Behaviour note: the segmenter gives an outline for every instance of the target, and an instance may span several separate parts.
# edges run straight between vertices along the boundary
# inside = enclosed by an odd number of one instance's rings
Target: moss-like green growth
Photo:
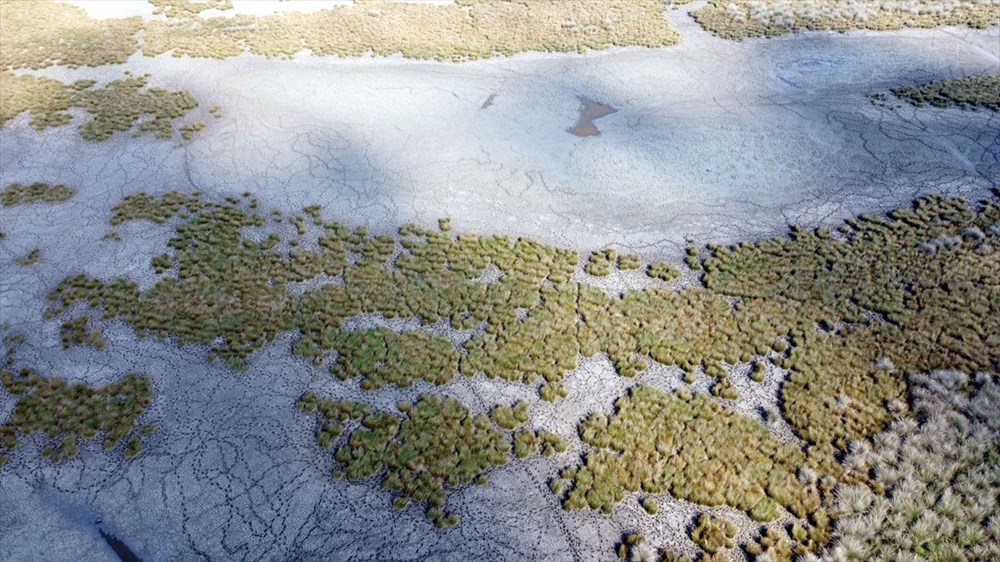
[[[12,183],[0,191],[0,202],[5,207],[41,202],[53,203],[65,201],[74,195],[75,191],[61,184],[51,185],[44,183],[37,182],[30,185],[26,184]]]
[[[371,330],[339,333],[330,343],[338,352],[338,359],[331,369],[332,374],[343,380],[358,376],[362,377],[362,388],[368,390],[377,389],[388,383],[404,388],[411,386],[414,380],[423,380],[440,385],[449,382],[457,372],[459,356],[453,344],[443,338],[420,331],[411,331],[398,334],[385,328],[378,328]]]
[[[515,456],[522,459],[540,452],[547,457],[562,453],[567,450],[567,446],[561,438],[550,432],[543,430],[535,431],[528,429],[522,429],[514,433],[513,439]]]
[[[103,350],[108,344],[98,329],[89,329],[90,318],[86,316],[81,316],[65,322],[60,326],[60,334],[63,348],[67,349],[73,346],[89,345]]]
[[[157,16],[161,14],[169,18],[190,18],[208,10],[216,10],[223,11],[233,9],[232,0],[148,0],[154,7],[153,14]]]
[[[183,139],[187,141],[193,139],[195,135],[207,126],[204,122],[200,121],[180,126],[179,130]]]
[[[760,559],[766,556],[775,562],[792,562],[793,558],[792,546],[786,534],[781,530],[775,527],[766,527],[762,532],[761,536],[746,545],[746,549],[748,553]]]
[[[680,272],[676,268],[665,262],[658,262],[649,266],[646,271],[649,277],[661,280],[666,282],[670,282],[680,276]]]
[[[75,457],[79,452],[79,439],[93,439],[103,432],[105,449],[113,449],[125,437],[136,428],[136,422],[153,400],[151,379],[129,372],[118,382],[97,388],[80,383],[70,384],[60,378],[40,376],[30,369],[24,368],[16,371],[5,368],[0,371],[0,379],[6,389],[17,400],[8,422],[0,427],[0,451],[9,451],[17,446],[19,435],[45,434],[50,444],[42,452],[54,461]],[[137,455],[142,451],[137,437],[133,435],[125,452],[128,459]]]
[[[692,383],[696,372],[713,379],[709,396],[667,395],[642,386],[620,400],[611,421],[595,415],[579,427],[589,452],[584,462],[551,482],[569,509],[588,507],[608,512],[628,492],[665,493],[704,505],[730,505],[763,522],[791,515],[805,519],[792,548],[814,550],[828,533],[830,518],[819,502],[829,488],[796,478],[802,467],[847,481],[870,481],[872,475],[845,469],[838,460],[857,442],[871,438],[906,410],[905,372],[949,367],[968,372],[991,370],[1000,360],[1000,304],[992,288],[1000,286],[997,256],[1000,210],[994,199],[976,204],[930,196],[885,218],[864,217],[847,222],[837,237],[826,229],[794,229],[790,237],[726,247],[710,246],[704,257],[692,245],[687,256],[704,269],[703,285],[675,290],[662,286],[615,295],[572,279],[580,264],[579,254],[526,239],[458,234],[406,224],[394,237],[323,221],[316,205],[291,218],[302,244],[289,251],[248,196],[213,204],[181,193],[157,197],[139,194],[114,207],[113,224],[142,219],[177,225],[167,252],[152,259],[157,271],[177,271],[143,292],[128,280],[102,282],[82,276],[68,278],[53,292],[51,314],[61,314],[80,301],[147,334],[210,346],[214,354],[236,367],[284,330],[297,330],[294,352],[344,378],[359,377],[365,390],[422,380],[443,385],[459,373],[535,385],[546,401],[566,395],[562,377],[577,366],[577,357],[606,353],[621,376],[639,375],[652,361],[682,367]],[[781,388],[782,411],[794,432],[808,444],[807,452],[779,444],[761,425],[718,404],[738,397],[728,374],[733,365],[753,363],[751,379],[764,380],[768,362],[790,374]],[[393,486],[405,474],[382,456],[410,440],[391,428],[414,416],[416,404],[399,403],[401,415],[371,412],[373,428],[351,429],[353,421],[328,419],[317,429],[317,441],[330,449],[361,431],[387,433],[386,449],[338,452],[350,476],[382,466]],[[488,420],[478,435],[499,431],[517,456],[560,451],[559,441],[524,427],[509,439]],[[402,334],[385,328],[346,330],[349,321],[362,315],[413,320],[418,325]],[[473,334],[458,347],[435,332],[441,323]],[[523,424],[508,404],[493,412],[495,423],[513,429]],[[287,284],[310,279],[323,282],[298,297]],[[430,493],[411,488],[396,502],[429,501]],[[250,226],[262,229],[263,242],[243,236]],[[597,252],[609,271],[618,256]],[[430,516],[444,526],[451,520],[439,509]],[[300,407],[316,410],[321,402],[305,400]]]
[[[370,2],[334,7],[309,13],[291,12],[264,16],[236,15],[206,18],[205,9],[230,10],[231,0],[152,0],[157,13],[165,17],[144,21],[140,18],[93,20],[83,9],[57,2],[13,0],[0,2],[0,17],[4,22],[0,63],[3,68],[40,68],[59,63],[70,67],[120,64],[140,48],[137,34],[142,31],[142,52],[149,56],[170,52],[175,56],[226,58],[248,51],[270,57],[289,57],[306,49],[316,56],[400,55],[418,59],[463,60],[512,55],[524,51],[579,52],[616,46],[659,47],[676,43],[680,37],[665,17],[666,5],[658,0],[525,0],[521,2],[469,0],[441,5],[422,3]]]
[[[106,141],[117,131],[122,132],[130,130],[142,117],[146,117],[139,126],[137,133],[152,132],[159,139],[170,139],[174,135],[174,121],[199,105],[194,97],[186,91],[172,92],[159,88],[146,88],[148,76],[128,76],[111,82],[99,89],[93,89],[94,81],[81,80],[69,85],[47,78],[1,72],[0,82],[5,92],[4,101],[0,107],[0,126],[26,110],[31,114],[30,125],[39,130],[68,124],[72,119],[69,108],[78,108],[91,114],[91,119],[78,126],[83,139],[94,141]],[[195,124],[182,126],[182,134],[187,140],[205,124]]]
[[[921,86],[896,88],[891,90],[894,95],[918,107],[928,104],[937,107],[959,107],[963,109],[985,109],[993,111],[1000,111],[1000,76],[977,76],[965,78],[935,81]]]
[[[123,19],[90,19],[83,8],[63,3],[37,0],[0,1],[0,21],[4,22],[0,41],[3,45],[0,55],[0,69],[41,68],[57,64],[72,68],[123,63],[139,48],[135,36],[142,24],[142,19],[138,17]]]
[[[832,455],[832,446],[844,451],[851,441],[869,438],[887,425],[892,417],[884,405],[894,401],[905,403],[904,370],[958,369],[969,372],[988,369],[1000,360],[1000,303],[988,288],[1000,286],[1000,270],[995,265],[1000,208],[994,200],[985,201],[977,208],[963,201],[931,197],[918,200],[913,208],[896,210],[887,218],[865,217],[848,221],[837,238],[824,229],[794,230],[791,239],[766,241],[718,250],[706,260],[706,284],[711,290],[742,298],[741,308],[766,303],[780,306],[791,336],[789,357],[773,360],[792,374],[781,391],[788,422],[806,440]],[[832,327],[839,322],[850,323],[843,329],[816,331],[816,325]]]

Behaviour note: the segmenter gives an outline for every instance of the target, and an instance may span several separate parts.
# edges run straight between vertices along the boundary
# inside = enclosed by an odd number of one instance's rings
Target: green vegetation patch
[[[840,0],[710,0],[707,6],[692,12],[692,16],[707,30],[720,37],[736,40],[754,37],[769,37],[807,30],[833,30],[843,32],[854,29],[864,29],[880,31],[908,28],[930,28],[949,25],[957,25],[984,28],[1000,19],[1000,6],[990,0],[974,0],[959,2],[942,2],[938,0],[874,0],[862,2],[847,2]]]
[[[667,6],[659,0],[524,0],[518,3],[501,0],[469,0],[441,5],[370,0],[307,13],[293,11],[265,16],[240,15],[205,17],[204,10],[232,8],[229,0],[153,0],[154,12],[167,17],[143,22],[141,18],[93,20],[83,9],[61,3],[30,0],[0,0],[0,20],[5,22],[0,40],[0,68],[41,68],[56,64],[74,67],[123,63],[139,49],[138,34],[142,31],[142,52],[149,57],[169,52],[175,56],[226,58],[248,52],[271,57],[289,57],[306,49],[318,56],[402,55],[413,59],[464,60],[511,55],[527,51],[575,52],[619,46],[661,47],[679,42],[679,35],[665,17]]]
[[[89,345],[103,350],[108,344],[98,329],[90,328],[90,318],[86,316],[81,316],[65,322],[60,326],[60,335],[63,348],[67,349],[73,346]]]
[[[139,122],[137,134],[150,132],[160,139],[173,138],[175,121],[199,105],[196,99],[186,91],[173,92],[158,88],[146,88],[148,76],[128,76],[110,82],[102,88],[95,89],[93,80],[81,80],[69,85],[48,78],[0,72],[0,85],[5,93],[0,109],[0,126],[25,111],[31,112],[30,125],[38,130],[66,125],[73,119],[69,108],[77,108],[90,114],[92,118],[79,126],[79,132],[84,139],[98,142],[110,139],[114,132],[129,131]],[[187,140],[205,125],[194,124],[182,126],[182,136]]]
[[[386,328],[377,328],[371,330],[340,332],[331,344],[338,350],[337,363],[330,368],[334,375],[343,380],[359,376],[363,378],[362,389],[369,390],[380,388],[387,382],[403,388],[411,386],[414,380],[422,380],[439,385],[449,382],[454,376],[458,366],[459,356],[453,344],[445,339],[425,332],[411,331],[398,334]]]
[[[929,105],[942,108],[951,107],[958,107],[962,109],[985,109],[993,111],[1000,111],[1000,76],[980,76],[957,79],[935,81],[921,86],[896,88],[891,90],[892,94],[918,107]]]
[[[51,185],[44,183],[37,182],[30,184],[11,183],[0,192],[0,202],[5,207],[10,207],[38,202],[54,203],[65,201],[72,197],[76,191],[61,184]]]
[[[4,69],[31,68],[38,69],[57,64],[73,68],[84,66],[94,67],[125,62],[139,48],[135,36],[142,26],[142,18],[92,20],[83,8],[64,3],[41,0],[1,0],[0,5],[0,20],[3,24],[0,40],[0,67]]]
[[[510,439],[485,416],[474,416],[454,398],[423,396],[414,404],[404,404],[402,416],[384,412],[367,413],[367,409],[354,404],[322,401],[307,394],[299,403],[300,410],[318,410],[324,419],[317,440],[328,447],[337,439],[323,436],[340,434],[340,424],[352,418],[361,418],[336,449],[335,458],[342,467],[336,474],[352,480],[364,480],[379,476],[382,485],[398,494],[392,504],[401,510],[412,500],[427,506],[427,515],[439,528],[458,524],[458,515],[445,513],[444,506],[449,491],[473,483],[486,484],[486,471],[508,462],[511,447]],[[339,424],[331,430],[327,421]]]
[[[71,384],[58,377],[42,377],[26,367],[16,371],[7,368],[0,370],[0,378],[4,387],[17,400],[8,422],[0,427],[0,454],[4,454],[16,448],[19,436],[28,436],[39,433],[45,435],[49,443],[43,451],[44,455],[55,461],[74,457],[80,452],[80,440],[89,440],[104,434],[104,449],[113,450],[127,436],[137,428],[137,421],[154,398],[150,378],[129,372],[118,382],[96,388],[82,383]],[[125,452],[131,458],[141,452],[141,442],[133,434]]]
[[[648,276],[662,281],[669,282],[679,277],[680,273],[676,268],[665,262],[658,262],[649,266],[646,271]]]
[[[638,386],[616,401],[616,413],[610,418],[601,414],[593,414],[581,423],[579,428],[582,441],[593,448],[581,466],[564,470],[560,477],[570,482],[563,506],[568,510],[590,508],[607,513],[630,492],[657,494],[668,492],[676,498],[710,506],[727,505],[769,519],[779,510],[760,506],[780,505],[800,518],[822,509],[820,491],[816,486],[803,484],[795,477],[799,468],[812,463],[800,449],[780,443],[761,425],[701,395],[670,395],[646,386]]]

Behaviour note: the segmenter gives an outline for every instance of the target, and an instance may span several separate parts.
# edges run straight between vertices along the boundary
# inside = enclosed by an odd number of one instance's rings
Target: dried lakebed
[[[866,403],[855,385],[817,412],[801,387],[783,415],[766,424],[789,370],[814,371],[826,356],[873,367],[836,343],[837,318],[862,321],[848,304],[825,302],[818,336],[804,335],[782,352],[773,335],[726,376],[713,361],[691,374],[665,358],[675,352],[637,331],[635,349],[657,354],[662,363],[589,339],[601,351],[554,378],[569,394],[552,402],[540,399],[539,381],[479,376],[424,380],[387,359],[373,369],[362,352],[313,366],[298,330],[254,319],[267,335],[230,359],[245,372],[208,358],[217,341],[184,346],[160,336],[138,339],[127,299],[119,316],[102,320],[86,302],[73,303],[59,318],[45,318],[49,293],[80,272],[107,284],[120,277],[135,281],[138,294],[151,298],[165,278],[202,271],[169,243],[201,209],[161,224],[133,220],[111,221],[113,206],[136,192],[203,191],[205,201],[247,209],[254,198],[264,222],[240,230],[259,249],[276,230],[282,255],[291,256],[293,238],[313,253],[312,239],[324,232],[302,208],[321,203],[323,221],[342,221],[334,243],[364,245],[365,251],[344,250],[347,270],[366,254],[396,260],[403,250],[378,242],[412,221],[431,234],[527,237],[579,253],[571,271],[552,267],[557,280],[607,288],[610,296],[693,284],[698,273],[680,262],[688,243],[727,243],[783,235],[788,223],[837,225],[850,215],[906,208],[922,193],[964,195],[974,203],[1000,181],[997,116],[994,112],[871,103],[867,95],[951,76],[975,75],[996,67],[996,56],[973,47],[995,39],[995,30],[803,36],[734,46],[701,33],[662,51],[626,50],[572,57],[529,55],[457,66],[394,60],[265,60],[251,56],[215,61],[135,58],[121,67],[73,71],[51,68],[40,74],[64,80],[151,74],[149,85],[192,92],[201,109],[222,106],[224,113],[186,144],[119,133],[99,144],[85,142],[72,126],[36,132],[23,114],[1,130],[0,185],[46,182],[74,190],[68,201],[42,190],[0,214],[0,317],[27,335],[16,360],[40,373],[103,388],[132,371],[151,376],[155,398],[135,424],[159,424],[134,460],[87,441],[75,457],[55,464],[43,458],[44,436],[24,437],[0,475],[0,550],[17,560],[37,556],[40,536],[53,546],[47,558],[113,560],[115,555],[90,522],[99,518],[142,560],[245,558],[608,560],[624,533],[641,533],[651,545],[693,555],[698,550],[690,531],[707,511],[697,545],[722,518],[735,524],[738,545],[755,541],[759,518],[804,514],[799,545],[820,538],[813,518],[823,482],[801,483],[786,465],[808,462],[829,470],[822,454],[800,458],[804,442],[847,443],[851,432],[886,426],[890,415]],[[427,512],[439,496],[397,507],[392,479],[331,479],[335,469],[369,473],[364,443],[340,461],[316,441],[334,433],[326,413],[306,414],[295,407],[306,394],[364,403],[376,414],[371,433],[402,451],[414,450],[402,427],[420,421],[421,394],[454,396],[454,423],[492,426],[484,449],[487,484],[450,487],[441,514]],[[645,427],[650,403],[672,408],[697,435],[751,428],[781,456],[774,491],[747,488],[736,508],[706,507],[686,501],[714,502],[718,492],[687,486],[683,501],[635,479],[645,462],[661,462],[659,450],[644,458],[616,458],[620,438],[602,439],[601,427]],[[943,265],[949,288],[913,283],[926,302],[943,302],[934,321],[950,318],[950,298],[966,298],[971,271],[995,284],[987,265],[975,248],[995,243],[996,208],[976,218],[944,203],[941,215],[962,225],[913,238],[913,257]],[[995,355],[995,340],[972,347],[978,332],[958,322],[940,341],[944,355],[920,355],[922,367],[988,368]],[[356,320],[376,336],[422,328],[452,347],[480,341],[490,359],[489,336],[479,325],[456,329],[443,317]],[[531,403],[530,430],[549,431],[569,444],[566,453],[513,455],[531,440],[502,415],[474,421],[521,400]],[[912,327],[906,291],[877,299],[880,276],[858,293],[831,274],[823,287]],[[619,108],[599,121],[602,135],[579,139],[565,130],[578,114],[580,93]],[[736,250],[725,266],[764,283],[786,267],[771,244],[763,267]],[[558,326],[567,305],[555,293],[542,305],[513,315]],[[318,276],[285,279],[292,303],[336,277],[325,268]],[[869,375],[887,397],[900,395],[901,383],[884,363]],[[715,274],[718,289],[750,300],[766,290]],[[836,407],[851,412],[843,434],[826,421],[805,432],[788,425],[836,415]],[[161,308],[159,329],[198,331]],[[789,275],[788,294],[807,293],[816,280]],[[861,236],[904,236],[861,219]],[[822,235],[799,234],[800,243],[836,253]],[[341,422],[340,444],[363,431],[352,417]],[[1,391],[0,419],[8,419],[18,399]],[[722,313],[694,297],[667,309],[702,306],[700,314]],[[660,266],[655,280],[642,269],[664,257],[682,276]],[[938,203],[926,203],[904,222],[937,215]],[[636,298],[615,305],[640,316],[648,303]],[[37,247],[41,257],[29,268],[15,261]],[[768,355],[761,383],[754,382],[757,356]],[[424,341],[392,341],[399,349],[428,348]],[[691,266],[712,253],[692,246]],[[342,364],[346,381],[330,375],[331,363]],[[609,482],[626,491],[624,498],[606,495]],[[93,314],[93,325],[62,322]],[[489,268],[479,277],[487,284],[500,274]],[[429,465],[442,460],[417,446]],[[508,463],[493,462],[509,446]],[[370,232],[351,241],[360,225]]]

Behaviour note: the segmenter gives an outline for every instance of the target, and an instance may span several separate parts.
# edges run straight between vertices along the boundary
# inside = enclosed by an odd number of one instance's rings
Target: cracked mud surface
[[[457,65],[397,60],[264,59],[246,56],[224,61],[134,57],[125,65],[82,70],[51,68],[37,74],[67,80],[151,73],[150,85],[192,92],[204,108],[220,105],[225,113],[186,145],[120,134],[101,144],[83,142],[72,127],[36,132],[23,114],[0,131],[0,185],[41,181],[77,189],[69,203],[26,205],[0,210],[0,317],[28,335],[18,358],[42,371],[63,373],[70,380],[101,384],[130,369],[152,375],[157,398],[144,418],[162,428],[146,440],[146,454],[127,462],[90,443],[76,459],[55,465],[43,460],[30,438],[0,474],[0,551],[13,560],[115,560],[98,527],[120,538],[144,560],[208,559],[469,560],[605,560],[624,531],[640,530],[654,543],[694,553],[683,531],[701,508],[663,495],[655,521],[630,496],[608,517],[589,511],[564,512],[546,482],[582,450],[575,423],[592,411],[609,413],[613,400],[637,382],[668,390],[681,386],[677,367],[655,366],[634,380],[618,377],[605,357],[586,360],[564,380],[571,396],[553,404],[538,401],[532,389],[482,378],[458,378],[440,389],[419,381],[412,388],[366,393],[290,356],[291,336],[286,333],[252,357],[247,374],[205,362],[204,348],[181,348],[162,340],[136,340],[133,330],[116,321],[103,333],[109,348],[61,348],[58,322],[42,320],[45,297],[62,278],[80,271],[104,279],[125,275],[147,288],[156,280],[148,264],[169,239],[173,228],[133,222],[120,228],[122,241],[103,241],[111,206],[129,193],[200,189],[216,197],[251,191],[264,208],[293,212],[319,202],[328,218],[386,235],[408,221],[432,228],[438,217],[450,216],[457,231],[524,235],[586,253],[609,245],[639,253],[647,263],[663,257],[678,265],[686,241],[726,243],[784,233],[787,224],[828,224],[856,214],[894,209],[927,192],[978,198],[1000,181],[1000,115],[988,111],[873,106],[867,94],[941,78],[996,73],[1000,60],[998,29],[802,35],[736,44],[712,38],[681,12],[670,15],[685,39],[680,46],[659,50],[621,50],[578,56],[529,55]],[[531,400],[534,427],[551,430],[571,444],[568,455],[512,462],[489,473],[490,484],[460,489],[449,497],[446,509],[463,518],[456,528],[438,532],[417,505],[395,512],[389,495],[374,484],[331,479],[334,463],[314,442],[314,422],[293,407],[306,390],[388,408],[431,390],[454,396],[478,415],[497,402]],[[565,131],[576,119],[581,94],[619,108],[600,120],[600,137],[576,138]],[[733,382],[750,397],[736,408],[752,418],[758,405],[776,402],[778,379],[754,387],[742,374]],[[644,275],[638,272],[601,282],[613,290],[642,285]],[[15,262],[37,246],[42,259],[29,269]],[[0,390],[0,420],[14,407],[12,397]],[[770,431],[784,441],[796,439],[785,425]],[[692,387],[707,390],[707,378]]]

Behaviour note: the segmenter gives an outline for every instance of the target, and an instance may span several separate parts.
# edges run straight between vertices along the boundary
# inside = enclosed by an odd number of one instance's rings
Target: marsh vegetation
[[[0,202],[5,207],[10,207],[38,202],[55,203],[66,201],[74,195],[75,190],[60,184],[54,185],[38,182],[30,184],[11,183],[0,191]]]
[[[549,482],[567,510],[588,509],[609,513],[630,494],[641,495],[648,513],[659,511],[652,496],[666,494],[704,506],[730,506],[769,526],[744,547],[778,558],[820,551],[829,541],[837,516],[835,488],[862,484],[884,494],[877,477],[844,461],[910,412],[907,373],[949,368],[964,372],[991,371],[1000,359],[1000,270],[996,267],[1000,212],[995,198],[976,203],[930,196],[883,217],[864,216],[846,222],[835,234],[827,229],[793,229],[788,237],[687,252],[703,273],[699,281],[677,290],[661,286],[615,294],[572,278],[582,270],[622,268],[621,257],[611,249],[595,252],[584,264],[577,253],[527,239],[454,233],[446,219],[433,228],[405,224],[393,237],[326,221],[316,205],[288,217],[289,227],[266,219],[250,195],[218,202],[174,192],[159,197],[141,193],[127,198],[112,210],[112,224],[142,219],[172,225],[176,233],[150,265],[163,277],[146,291],[127,279],[101,281],[83,276],[67,278],[50,296],[52,317],[64,314],[74,303],[84,302],[107,318],[122,318],[140,333],[208,346],[212,355],[237,368],[281,331],[295,330],[294,354],[372,392],[389,384],[404,388],[420,380],[443,386],[460,374],[537,386],[542,400],[566,396],[563,378],[583,358],[606,353],[620,376],[637,376],[653,362],[682,367],[685,383],[707,374],[711,392],[665,392],[640,384],[616,401],[612,415],[592,414],[578,426],[586,455]],[[324,411],[316,441],[334,451],[344,476],[357,481],[377,477],[398,495],[393,505],[421,502],[439,527],[458,520],[441,509],[448,490],[485,479],[487,471],[511,458],[562,452],[567,446],[553,434],[531,428],[528,403],[496,405],[490,417],[474,416],[456,401],[424,396],[417,404],[400,403],[399,413],[333,406],[314,397],[299,402],[304,411]],[[786,377],[779,391],[781,410],[768,413],[768,423],[783,417],[805,448],[780,442],[766,426],[729,406],[741,398],[729,373],[740,364],[759,383],[772,375]],[[363,315],[414,320],[417,327],[399,331],[383,327],[349,328]],[[297,296],[287,283],[322,277],[329,279]],[[441,336],[441,326],[471,333],[462,344]],[[263,230],[257,243],[243,236],[247,227]],[[717,538],[716,528],[708,523],[700,536]],[[628,258],[625,268],[643,267],[641,260]]]
[[[112,81],[100,88],[94,88],[95,82],[91,80],[80,80],[68,85],[53,79],[26,74],[18,75],[8,72],[0,72],[0,85],[4,92],[0,108],[0,126],[24,112],[30,112],[30,125],[38,130],[69,124],[73,119],[70,109],[77,109],[89,113],[91,117],[77,128],[84,139],[98,142],[109,139],[116,132],[126,132],[138,125],[135,135],[150,132],[161,140],[174,137],[175,121],[199,105],[196,99],[186,91],[172,92],[161,88],[147,87],[149,76],[132,76],[127,71],[125,77]],[[187,140],[204,127],[204,123],[199,122],[180,126],[181,137]]]
[[[720,37],[737,40],[753,37],[768,37],[806,30],[833,30],[842,32],[853,29],[884,30],[896,30],[908,27],[926,28],[950,25],[957,25],[983,28],[1000,20],[1000,5],[990,0],[879,0],[860,2],[847,2],[839,0],[710,0],[707,6],[693,12],[692,16],[707,30]]]
[[[15,400],[14,408],[8,420],[0,426],[0,468],[11,451],[17,448],[21,438],[38,434],[43,436],[45,444],[41,454],[57,462],[76,457],[85,443],[103,436],[104,450],[114,450],[127,436],[129,441],[123,452],[129,459],[142,452],[137,422],[153,399],[152,383],[149,378],[135,373],[127,373],[119,381],[98,387],[80,383],[70,383],[58,376],[43,376],[28,367],[15,368],[15,350],[23,340],[16,334],[4,333],[5,356],[0,378],[4,388]]]

